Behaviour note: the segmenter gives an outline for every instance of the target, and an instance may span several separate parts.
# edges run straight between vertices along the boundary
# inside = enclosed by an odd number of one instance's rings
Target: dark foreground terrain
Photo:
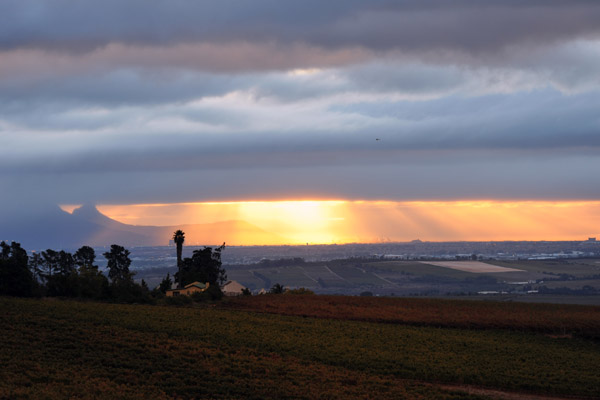
[[[127,398],[131,399],[174,398],[445,398],[598,398],[600,394],[600,307],[531,305],[507,304],[433,300],[371,299],[300,295],[270,295],[199,307],[167,307],[0,298],[0,399]]]

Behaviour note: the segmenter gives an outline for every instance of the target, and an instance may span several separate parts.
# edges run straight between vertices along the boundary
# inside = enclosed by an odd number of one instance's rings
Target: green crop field
[[[404,325],[400,323],[360,321],[271,314],[216,307],[187,308],[91,303],[54,300],[29,300],[0,298],[0,398],[245,398],[476,398],[461,391],[461,385],[504,391],[594,397],[600,395],[600,345],[593,332],[583,337],[558,335],[515,329],[483,329]],[[464,319],[469,320],[468,301],[460,304]],[[298,304],[314,296],[293,296]],[[545,306],[544,322],[552,312],[552,306]],[[596,314],[597,308],[580,308],[581,312]]]

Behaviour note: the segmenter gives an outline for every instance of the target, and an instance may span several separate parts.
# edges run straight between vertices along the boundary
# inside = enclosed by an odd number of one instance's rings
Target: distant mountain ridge
[[[99,247],[114,244],[126,246],[150,246],[167,245],[175,230],[180,229],[186,233],[185,243],[191,245],[213,245],[225,242],[231,245],[258,245],[284,242],[283,238],[244,221],[232,220],[203,224],[190,224],[167,226],[141,226],[125,224],[110,218],[100,212],[94,205],[86,204],[68,213],[57,206],[46,209],[42,214],[18,220],[14,220],[0,224],[0,240],[15,241],[19,242],[27,249],[43,249],[50,248],[71,249],[86,245]]]

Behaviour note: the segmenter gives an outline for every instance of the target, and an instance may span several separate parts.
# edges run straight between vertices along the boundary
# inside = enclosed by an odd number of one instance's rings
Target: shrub
[[[281,284],[277,283],[270,289],[269,293],[274,294],[281,294],[285,292],[286,290]]]
[[[212,298],[212,300],[221,300],[224,295],[219,286],[217,285],[210,285],[205,292],[210,294]]]

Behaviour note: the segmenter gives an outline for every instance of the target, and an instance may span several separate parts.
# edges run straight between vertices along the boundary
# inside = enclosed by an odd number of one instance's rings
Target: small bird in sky
[[[380,138],[376,138],[376,141],[380,141],[381,139]]]

